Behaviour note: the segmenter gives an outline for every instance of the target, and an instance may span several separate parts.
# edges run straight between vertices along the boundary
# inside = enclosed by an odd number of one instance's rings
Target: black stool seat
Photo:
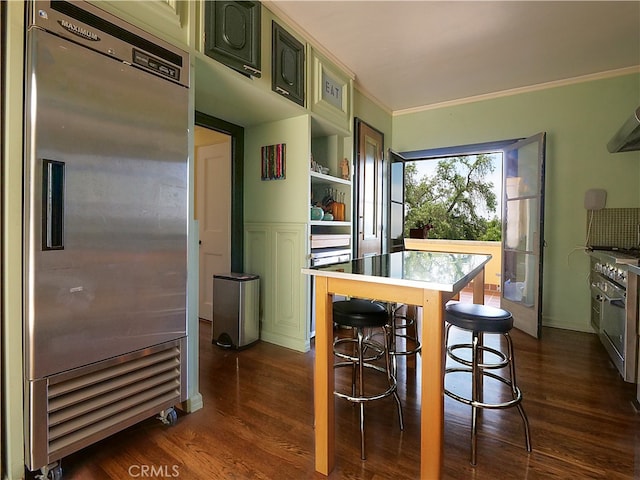
[[[338,301],[333,303],[333,321],[339,325],[357,328],[382,327],[388,322],[388,315],[386,307],[379,303],[369,301],[360,299],[352,299],[345,301]]]
[[[485,305],[466,303],[455,303],[446,306],[446,321],[450,324],[469,331],[492,333],[500,334],[509,332],[513,326],[513,318],[511,313],[505,310],[495,307]]]

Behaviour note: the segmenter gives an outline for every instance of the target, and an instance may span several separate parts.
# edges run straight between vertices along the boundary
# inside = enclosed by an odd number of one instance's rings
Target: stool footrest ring
[[[504,353],[493,348],[482,345],[478,345],[478,351],[490,353],[498,357],[499,361],[494,363],[478,363],[477,367],[484,369],[499,369],[507,367],[509,364],[509,359]],[[447,352],[450,358],[463,365],[470,367],[472,366],[472,361],[462,358],[454,353],[455,350],[464,349],[472,350],[473,348],[472,344],[455,344],[447,347]]]
[[[520,390],[517,386],[514,388],[511,381],[492,372],[482,372],[482,375],[492,378],[501,382],[510,387],[514,398],[505,402],[497,403],[488,403],[476,401],[459,395],[445,388],[444,393],[448,396],[460,402],[474,407],[490,409],[503,409],[512,407],[518,405],[522,400],[522,394]],[[463,368],[447,368],[445,371],[446,374],[451,373],[473,373],[471,369]]]
[[[394,385],[383,392],[378,394],[362,396],[354,396],[340,392],[334,390],[334,396],[345,399],[353,403],[364,403],[377,400],[391,396],[396,390],[396,385]]]
[[[421,345],[419,341],[417,341],[415,337],[408,335],[395,333],[395,337],[403,338],[403,339],[412,341],[417,344],[413,349],[407,350],[402,350],[400,351],[396,350],[392,350],[389,354],[397,356],[406,355],[412,355],[421,352]]]
[[[381,366],[369,363],[363,363],[363,367],[380,372],[381,373],[387,373],[385,368]],[[352,367],[354,366],[353,362],[349,361],[345,361],[343,362],[338,362],[334,364],[334,368],[348,367]],[[391,376],[392,379],[395,380],[395,377]]]
[[[370,356],[362,358],[365,362],[369,362],[381,359],[384,355],[384,346],[377,342],[370,340],[363,341],[363,349],[366,350],[371,349],[374,353]],[[345,359],[354,362],[358,360],[358,357],[335,349],[341,345],[350,344],[357,345],[357,339],[349,338],[341,338],[334,341],[333,345],[334,349],[334,355],[339,358]]]

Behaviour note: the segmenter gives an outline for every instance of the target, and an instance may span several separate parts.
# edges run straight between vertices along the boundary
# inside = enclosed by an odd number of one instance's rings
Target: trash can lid
[[[254,274],[242,273],[233,272],[229,273],[219,274],[214,274],[213,276],[214,280],[216,278],[238,281],[243,281],[254,280],[259,278],[259,276]]]

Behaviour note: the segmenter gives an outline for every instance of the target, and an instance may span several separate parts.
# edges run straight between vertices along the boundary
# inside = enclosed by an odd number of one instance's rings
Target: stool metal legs
[[[509,333],[503,334],[507,340],[508,356],[509,357],[510,369],[512,396],[520,399],[516,404],[518,410],[523,421],[525,432],[526,450],[530,453],[532,449],[531,446],[529,424],[527,416],[521,403],[522,397],[521,390],[517,387],[516,378],[515,359],[513,355],[513,344]]]
[[[358,362],[357,366],[358,370],[358,385],[359,397],[365,397],[364,382],[364,370],[365,366],[364,357],[364,352],[363,331],[361,328],[357,328],[357,346]],[[359,420],[361,455],[362,460],[366,459],[365,448],[365,417],[364,402],[359,402],[359,407],[360,411]],[[351,398],[357,398],[355,390]],[[355,388],[355,382],[353,382],[352,388]]]
[[[471,389],[471,400],[445,389],[445,394],[458,401],[471,406],[472,410],[471,419],[471,464],[476,466],[477,448],[477,427],[478,409],[502,409],[516,406],[523,421],[525,433],[525,444],[527,452],[531,452],[530,430],[527,416],[521,403],[522,399],[522,394],[516,383],[516,375],[512,341],[509,333],[500,333],[507,341],[507,354],[481,344],[481,332],[472,332],[472,344],[458,344],[447,347],[447,355],[464,367],[447,367],[445,373],[463,372],[472,374]],[[510,387],[512,399],[499,403],[486,403],[483,399],[483,380],[485,376],[495,379]],[[456,355],[455,351],[464,348],[471,349],[471,361],[467,360]],[[501,369],[509,366],[509,379],[487,370]],[[498,361],[493,363],[486,363],[483,357],[485,351],[498,357]],[[446,327],[445,342],[448,342],[449,332],[451,327],[449,323]]]
[[[362,460],[366,460],[365,429],[365,403],[393,395],[397,407],[400,430],[404,429],[402,406],[398,395],[396,378],[392,368],[389,351],[389,327],[385,325],[384,330],[383,356],[385,364],[384,368],[370,362],[380,357],[374,345],[374,356],[365,356],[365,351],[371,346],[366,342],[363,328],[355,328],[356,334],[356,352],[351,356],[334,351],[335,356],[347,360],[334,364],[335,368],[347,366],[352,366],[352,395],[335,391],[334,394],[351,402],[359,404],[359,420],[361,455]],[[380,393],[368,395],[365,392],[364,373],[366,368],[386,373],[389,388]],[[336,341],[334,345],[344,342],[344,339]]]

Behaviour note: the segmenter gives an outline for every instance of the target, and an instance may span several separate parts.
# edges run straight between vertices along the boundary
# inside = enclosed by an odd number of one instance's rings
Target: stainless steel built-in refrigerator
[[[29,416],[25,426],[25,453],[27,468],[51,472],[61,458],[134,423],[159,413],[164,421],[174,405],[186,399],[186,355],[187,197],[189,56],[185,52],[130,25],[92,5],[83,2],[37,1],[29,4],[26,52],[24,200],[24,267],[25,409]]]

